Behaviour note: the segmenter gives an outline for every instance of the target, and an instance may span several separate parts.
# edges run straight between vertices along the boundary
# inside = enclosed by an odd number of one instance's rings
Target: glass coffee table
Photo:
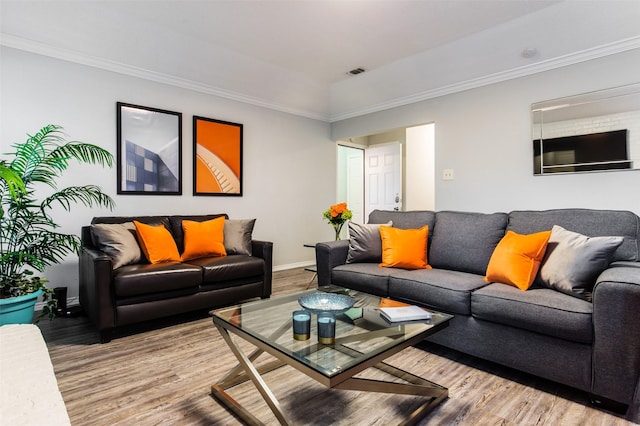
[[[329,388],[362,391],[421,396],[426,400],[401,424],[415,424],[437,405],[448,396],[448,389],[383,362],[387,358],[447,327],[453,316],[433,311],[431,320],[419,322],[389,323],[379,314],[380,298],[365,293],[334,288],[325,288],[327,292],[346,292],[355,299],[354,307],[343,313],[336,315],[336,332],[335,343],[328,345],[318,343],[315,313],[311,319],[311,337],[307,340],[297,340],[293,339],[292,312],[301,309],[298,300],[301,296],[322,291],[322,288],[238,305],[212,311],[213,323],[240,363],[210,388],[212,395],[248,424],[255,425],[263,424],[226,392],[238,384],[251,380],[282,425],[293,424],[261,376],[283,366],[290,366]],[[376,368],[405,382],[373,380],[354,376],[369,368]],[[251,343],[257,348],[248,355],[237,345],[233,334]],[[265,351],[276,359],[257,367],[252,363]]]

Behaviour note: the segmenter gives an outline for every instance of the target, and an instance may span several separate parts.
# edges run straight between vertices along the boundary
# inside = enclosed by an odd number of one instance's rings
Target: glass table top
[[[314,370],[324,376],[330,378],[342,372],[422,334],[426,337],[431,329],[442,327],[454,316],[433,311],[431,320],[397,323],[391,323],[380,316],[379,309],[381,298],[364,293],[350,290],[345,291],[355,299],[354,307],[344,313],[336,315],[336,335],[334,344],[326,345],[318,343],[317,324],[317,314],[311,313],[311,339],[301,341],[293,339],[292,318],[293,311],[302,309],[298,301],[301,296],[322,291],[321,288],[253,302],[245,303],[217,310],[211,312],[214,322],[241,335],[245,334]],[[344,291],[333,288],[324,290],[333,292]]]

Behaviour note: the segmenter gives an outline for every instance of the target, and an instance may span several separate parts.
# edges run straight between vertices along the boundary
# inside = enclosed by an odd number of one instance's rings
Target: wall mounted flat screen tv
[[[628,157],[627,140],[627,130],[621,130],[563,137],[533,140],[534,160],[534,175],[540,175],[554,173],[568,173],[622,169],[630,169],[632,165]]]

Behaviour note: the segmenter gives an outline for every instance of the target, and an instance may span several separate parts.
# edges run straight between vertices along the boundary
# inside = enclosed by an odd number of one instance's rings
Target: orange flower
[[[343,213],[347,208],[347,204],[345,203],[340,203],[330,207],[331,211],[331,215],[332,217],[336,217]]]
[[[352,219],[352,213],[347,207],[347,203],[343,202],[335,205],[330,206],[327,210],[323,212],[323,217],[327,220],[333,225],[337,225],[342,224],[348,220]]]

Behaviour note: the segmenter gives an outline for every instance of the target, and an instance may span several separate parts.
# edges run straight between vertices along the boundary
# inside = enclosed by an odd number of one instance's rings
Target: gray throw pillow
[[[252,234],[256,219],[243,219],[241,220],[225,220],[224,227],[224,246],[227,254],[233,254],[252,255]]]
[[[380,225],[392,226],[392,220],[385,224],[360,224],[349,221],[348,225],[349,235],[349,248],[346,263],[367,262],[381,262],[382,258],[382,248],[380,230]]]
[[[564,293],[591,301],[591,294],[598,275],[607,268],[615,251],[623,243],[623,237],[590,237],[564,229],[558,225],[554,225],[536,281],[537,284],[557,290]]]
[[[141,250],[135,236],[135,226],[132,221],[120,224],[95,224],[91,225],[92,238],[95,246],[106,254],[111,257],[114,269],[130,264],[139,263],[143,258]]]

